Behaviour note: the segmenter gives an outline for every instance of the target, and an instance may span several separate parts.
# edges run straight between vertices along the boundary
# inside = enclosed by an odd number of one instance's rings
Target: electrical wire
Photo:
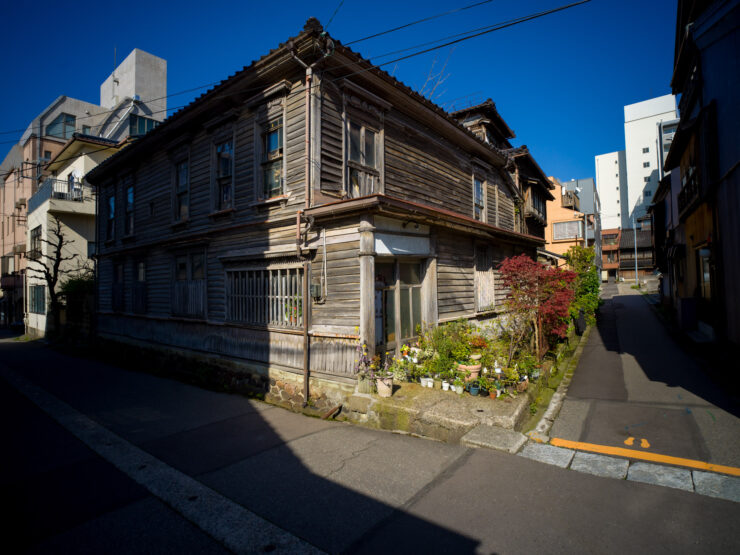
[[[344,2],[344,0],[340,0],[340,1],[329,20],[327,24],[324,28],[324,31],[328,31],[328,29],[332,22],[334,18],[335,17],[342,6]]]
[[[436,50],[513,26],[581,5],[589,2],[592,0],[582,0],[570,4],[524,16],[482,28],[473,30],[453,36],[462,37],[454,40],[378,64],[374,64],[357,71],[342,75],[334,79],[326,80],[330,83],[352,76],[357,75],[395,63],[409,59]],[[239,91],[215,96],[211,101],[233,95],[242,95],[250,89],[240,89]],[[294,95],[305,94],[305,89],[285,95],[287,99]],[[429,42],[395,52],[396,53],[431,44]],[[86,154],[84,153],[65,159],[56,160],[55,162],[70,160]],[[338,66],[342,67],[357,65],[356,61]],[[13,171],[0,174],[0,178],[10,175]],[[193,101],[179,108],[183,108],[191,105]],[[99,150],[105,150],[117,147],[111,146]],[[257,87],[253,90],[262,90],[263,87]],[[226,81],[220,81],[219,84],[226,84]],[[317,88],[320,84],[311,86]]]
[[[426,17],[412,22],[407,23],[391,29],[373,34],[365,37],[348,42],[344,45],[347,46],[368,40],[398,31],[418,24],[463,11],[493,2],[495,0],[486,0],[479,2],[445,12]]]

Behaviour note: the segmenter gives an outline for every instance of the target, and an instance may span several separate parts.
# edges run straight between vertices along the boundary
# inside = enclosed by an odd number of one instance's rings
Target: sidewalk
[[[158,500],[208,536],[234,551],[304,552],[315,548],[328,552],[499,552],[673,550],[736,552],[740,547],[734,524],[740,516],[740,504],[634,482],[610,480],[548,466],[532,460],[490,450],[472,449],[309,418],[241,397],[201,390],[187,385],[60,354],[34,344],[0,341],[0,377],[20,390],[99,455]],[[5,481],[24,466],[24,452],[7,453],[2,468]],[[5,418],[3,426],[33,441],[34,430],[24,428],[28,420]],[[99,519],[64,531],[64,537],[82,541],[84,527],[100,529]],[[58,456],[53,441],[40,437],[49,460]],[[38,550],[60,540],[58,535],[39,539]],[[110,551],[130,552],[136,549],[123,540]],[[31,469],[25,483],[41,476]],[[546,526],[537,525],[539,515],[547,515]],[[139,532],[134,522],[130,535],[133,542]]]

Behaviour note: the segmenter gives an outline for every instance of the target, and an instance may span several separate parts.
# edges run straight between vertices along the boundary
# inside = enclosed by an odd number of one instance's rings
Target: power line
[[[486,0],[431,16],[362,38],[346,43],[347,46],[400,30],[427,21],[469,9],[491,2],[495,0]],[[150,99],[141,101],[143,104],[152,103],[198,90],[203,88],[215,86],[221,83],[221,80],[183,90],[160,97]],[[118,108],[116,108],[87,116],[77,117],[76,121],[95,118],[115,112]],[[326,31],[345,1],[341,0],[330,19],[325,28]],[[28,127],[4,131],[0,131],[0,135],[25,132]],[[10,144],[18,141],[5,141],[0,144]],[[187,105],[176,107],[167,110],[177,110]],[[386,56],[390,54],[385,54],[378,57]]]
[[[589,2],[592,0],[583,0],[573,3],[499,23],[482,28],[470,31],[453,36],[466,35],[457,39],[379,64],[372,64],[366,68],[337,77],[327,81],[331,83],[352,76],[357,75],[401,61],[455,44],[469,40],[500,30],[578,6]],[[217,95],[212,100],[219,99],[234,95],[240,95],[251,90],[260,90],[264,87],[256,87],[252,89],[241,89],[233,93]],[[305,89],[286,94],[286,99],[298,94],[305,94]],[[74,159],[88,153],[84,153],[65,159],[56,160],[56,162]],[[337,67],[346,67],[357,64],[356,62],[350,62]],[[402,50],[403,51],[426,45],[430,43],[424,43],[420,45]],[[0,177],[4,177],[14,172],[0,173]],[[112,146],[99,149],[104,150],[117,147]],[[179,108],[190,106],[193,101],[190,103]],[[320,87],[319,83],[310,87]],[[226,84],[222,81],[218,83]]]
[[[344,2],[344,0],[340,0],[340,1],[329,20],[325,28],[324,27],[324,31],[328,31],[328,29],[332,22],[334,18],[335,17],[342,6]]]
[[[399,26],[385,31],[380,32],[358,39],[349,42],[344,45],[347,46],[385,35],[425,22],[455,13],[473,8],[493,2],[495,0],[486,0],[479,2],[445,12],[437,14],[411,22]]]

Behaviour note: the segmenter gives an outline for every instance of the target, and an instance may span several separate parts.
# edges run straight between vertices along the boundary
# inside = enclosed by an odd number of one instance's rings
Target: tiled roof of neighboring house
[[[504,139],[509,139],[517,137],[514,132],[508,125],[499,113],[493,100],[489,98],[485,101],[483,103],[458,110],[452,111],[449,115],[457,119],[463,118],[466,114],[476,112],[481,112],[487,115],[493,120],[495,125],[501,132]]]
[[[620,238],[620,243],[619,245],[620,249],[635,248],[635,235],[637,240],[637,248],[652,248],[652,232],[649,230],[639,230],[635,232],[633,229],[623,229]]]
[[[368,60],[323,32],[323,27],[314,17],[308,19],[302,32],[295,36],[290,38],[258,59],[252,62],[194,99],[191,103],[175,112],[133,145],[108,159],[99,165],[88,174],[88,179],[94,179],[107,168],[118,161],[123,156],[131,156],[147,146],[151,141],[165,133],[178,121],[209,98],[217,98],[218,94],[250,70],[263,63],[269,57],[299,41],[312,36],[322,36],[333,45],[334,50],[353,58],[358,65],[363,68],[360,72],[368,72],[384,80],[442,117],[451,124],[500,157],[504,161],[508,158],[503,151],[492,145],[487,144],[466,128],[455,118],[433,102],[410,88],[385,71],[375,66]],[[356,71],[351,74],[360,73]]]

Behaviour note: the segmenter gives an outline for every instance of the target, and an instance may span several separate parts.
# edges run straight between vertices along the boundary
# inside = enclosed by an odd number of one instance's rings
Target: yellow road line
[[[550,438],[550,445],[578,450],[625,457],[687,467],[737,476],[740,476],[740,468],[710,463],[678,457],[622,448],[574,441],[557,438]]]

